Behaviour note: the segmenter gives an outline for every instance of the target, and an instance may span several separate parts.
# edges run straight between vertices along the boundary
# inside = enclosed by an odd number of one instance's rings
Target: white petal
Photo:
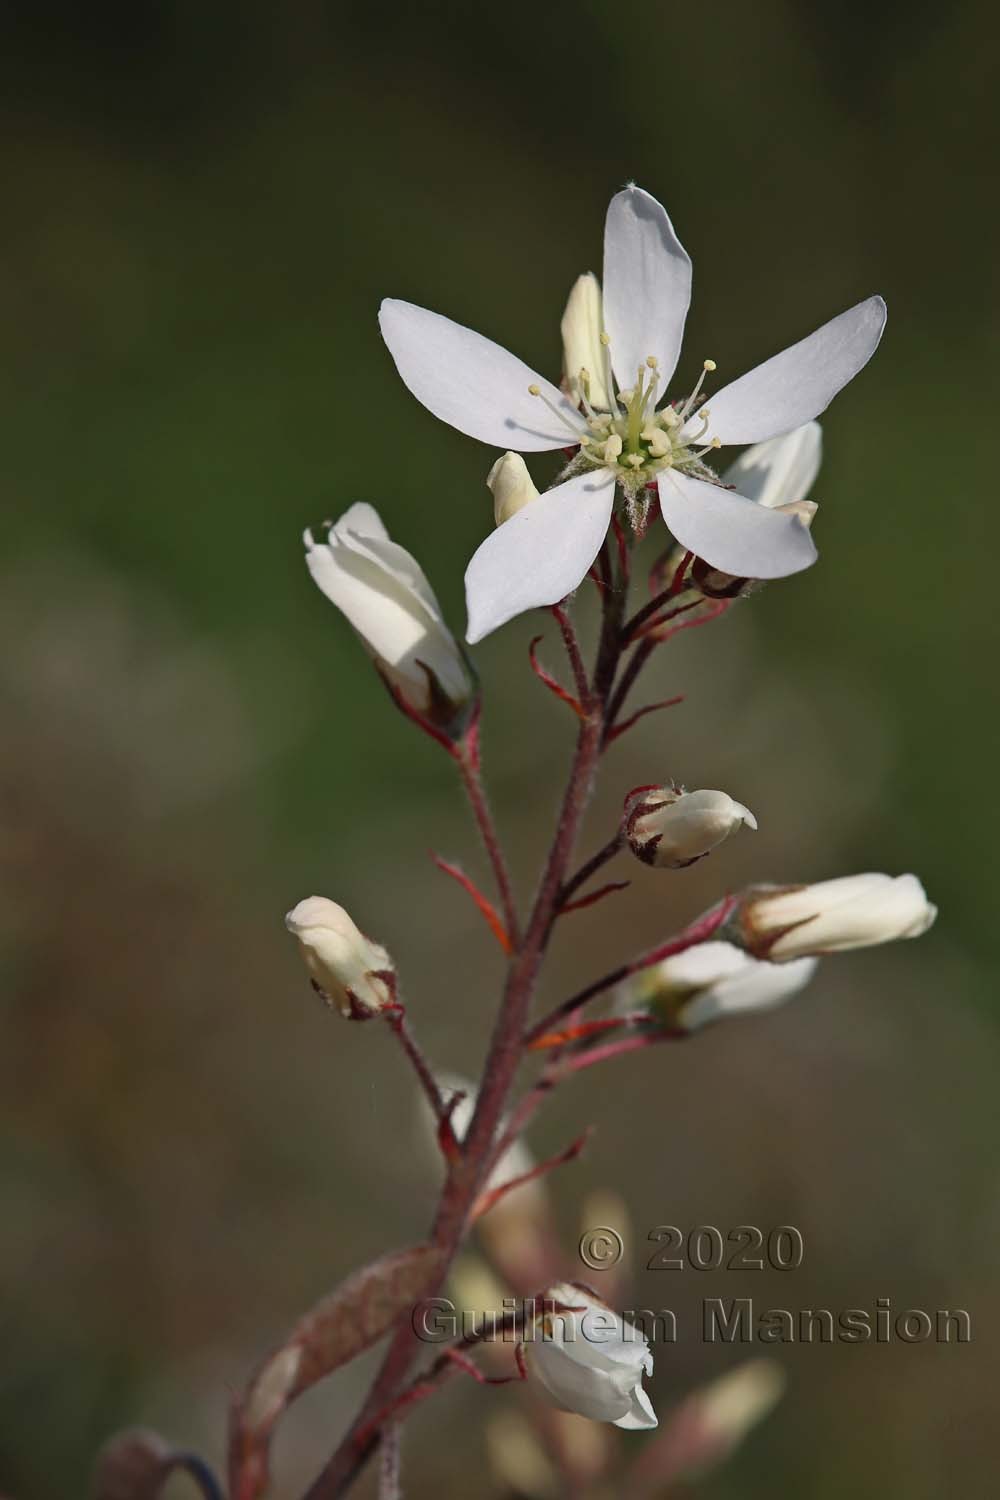
[[[346,531],[344,517],[335,529],[337,540],[356,554],[367,559],[383,570],[402,586],[405,592],[412,594],[433,621],[439,624],[443,622],[441,608],[425,574],[411,554],[404,548],[390,539],[387,535],[383,538],[371,534],[367,535]]]
[[[339,532],[347,529],[356,535],[388,540],[389,534],[375,508],[368,503],[359,502],[350,506],[334,525],[333,529]]]
[[[379,317],[381,332],[406,386],[433,414],[468,435],[495,446],[518,451],[542,451],[571,445],[574,431],[583,431],[582,419],[562,393],[501,346],[443,316],[400,300],[386,299],[381,306]],[[564,425],[528,387],[536,383],[548,400],[564,415],[569,426]]]
[[[691,261],[675,234],[668,215],[654,197],[632,185],[611,199],[605,225],[603,286],[605,329],[609,336],[612,364],[620,387],[634,387],[638,368],[652,354],[659,360],[657,396],[661,395],[677,364],[691,292]]]
[[[748,498],[770,509],[804,500],[816,479],[821,464],[822,431],[818,422],[812,421],[785,434],[747,448],[723,475],[724,482]]]
[[[654,1428],[659,1424],[650,1399],[640,1384],[632,1390],[632,1406],[628,1413],[615,1421],[614,1425],[622,1429],[642,1430]]]
[[[515,616],[531,608],[557,603],[578,587],[596,557],[607,532],[613,504],[614,479],[610,471],[598,470],[581,474],[548,491],[516,513],[485,540],[471,559],[465,576],[468,617],[467,639],[473,644]]]
[[[710,412],[709,435],[718,437],[723,445],[759,442],[786,432],[819,416],[839,391],[864,367],[878,346],[886,320],[886,306],[881,297],[874,296],[839,315],[814,332],[725,387],[705,403]],[[702,425],[696,413],[681,431],[686,436]]]
[[[809,531],[798,517],[773,511],[737,493],[678,472],[667,471],[657,478],[661,511],[668,528],[681,545],[717,569],[738,577],[768,579],[791,575],[810,566],[818,555]]]
[[[525,1344],[525,1353],[530,1376],[534,1375],[555,1405],[562,1409],[575,1412],[592,1420],[614,1422],[628,1417],[633,1406],[631,1389],[623,1390],[611,1375],[580,1360],[568,1358],[564,1344],[543,1339]]]

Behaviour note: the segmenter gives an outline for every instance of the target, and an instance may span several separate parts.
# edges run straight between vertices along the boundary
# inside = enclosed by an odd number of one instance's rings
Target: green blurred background
[[[416,1023],[436,1060],[470,1072],[487,1038],[501,968],[463,895],[430,868],[427,846],[483,868],[445,757],[396,716],[344,623],[307,581],[300,529],[365,498],[423,563],[458,629],[463,564],[490,524],[489,451],[437,424],[405,392],[376,333],[378,298],[402,295],[472,324],[554,375],[561,305],[575,275],[598,264],[606,198],[632,177],[665,202],[696,267],[682,386],[710,353],[728,379],[876,289],[891,308],[882,351],[826,418],[817,568],[741,604],[722,625],[681,636],[656,665],[649,695],[686,692],[685,706],[644,725],[611,756],[586,841],[604,840],[627,787],[665,777],[728,789],[757,812],[761,828],[681,876],[634,870],[633,890],[564,933],[545,986],[551,1001],[748,879],[813,879],[863,869],[917,870],[943,914],[925,941],[825,963],[813,988],[789,1010],[626,1063],[563,1092],[534,1135],[536,1150],[554,1149],[595,1118],[593,1148],[553,1189],[568,1249],[589,1191],[614,1186],[633,1221],[638,1265],[653,1224],[797,1223],[807,1242],[803,1270],[764,1284],[647,1273],[635,1293],[645,1306],[748,1293],[781,1305],[968,1307],[971,1346],[788,1348],[785,1405],[700,1492],[710,1498],[987,1495],[996,1491],[993,1244],[998,1230],[996,960],[995,554],[1000,538],[985,456],[995,417],[986,357],[996,338],[993,11],[983,4],[638,6],[555,0],[542,7],[49,3],[4,8],[2,60],[3,573],[0,606],[3,969],[0,1488],[16,1500],[81,1494],[95,1447],[115,1428],[140,1420],[220,1458],[226,1394],[305,1306],[363,1259],[421,1234],[434,1186],[405,1073],[386,1036],[342,1026],[314,1004],[280,918],[314,890],[341,900],[397,956]],[[525,670],[526,618],[479,647],[490,785],[526,898],[568,749],[570,724]],[[488,1494],[481,1429],[498,1396],[466,1383],[412,1424],[408,1494]],[[352,1369],[302,1405],[279,1448],[279,1494],[297,1494],[353,1410],[362,1376]],[[740,1353],[688,1341],[659,1355],[653,1393],[661,1410]]]

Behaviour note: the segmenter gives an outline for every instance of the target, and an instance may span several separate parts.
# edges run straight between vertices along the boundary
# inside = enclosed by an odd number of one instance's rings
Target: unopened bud
[[[477,700],[477,682],[463,651],[448,628],[433,590],[415,558],[390,538],[374,507],[360,502],[352,506],[319,540],[308,529],[304,534],[307,567],[319,588],[346,616],[392,694],[406,712],[427,719],[456,739],[462,732]]]
[[[345,1017],[356,1020],[366,1019],[396,1005],[396,977],[393,962],[385,949],[365,936],[342,907],[324,897],[312,896],[299,902],[285,917],[286,928],[296,937],[303,960],[314,986],[328,1003],[338,1008]]]
[[[743,825],[756,831],[757,821],[748,809],[721,791],[711,790],[686,791],[673,787],[638,788],[625,802],[624,833],[632,852],[645,863],[662,868],[683,868],[703,857]]]
[[[726,928],[726,935],[757,957],[781,962],[807,955],[844,951],[922,935],[934,922],[938,909],[929,902],[920,880],[911,874],[894,877],[880,873],[865,873],[810,885],[753,887],[748,890]]]
[[[811,528],[812,522],[818,510],[818,506],[816,502],[803,499],[775,506],[775,510],[783,514],[797,516],[807,528]]]
[[[498,527],[538,497],[539,493],[532,480],[524,460],[519,453],[507,452],[494,463],[487,477],[487,484],[493,495],[495,523]]]
[[[578,277],[570,293],[561,322],[564,382],[574,402],[580,405],[584,398],[596,409],[609,410],[610,403],[604,376],[606,363],[605,342],[602,338],[603,318],[601,286],[593,272]]]
[[[814,974],[819,960],[807,956],[781,965],[756,958],[725,941],[708,941],[671,956],[637,975],[621,989],[617,1001],[618,1011],[631,1014],[643,1009],[670,1029],[691,1032],[730,1016],[767,1011],[780,1005],[804,988]]]

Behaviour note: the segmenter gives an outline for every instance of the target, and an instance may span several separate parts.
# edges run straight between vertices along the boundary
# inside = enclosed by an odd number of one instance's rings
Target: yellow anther
[[[629,454],[624,461],[636,469],[641,468],[643,464],[643,460],[641,456],[637,454]]]
[[[600,339],[601,344],[605,347],[609,347],[610,343],[610,336],[605,332],[601,332]]]
[[[592,440],[588,434],[580,434],[579,441],[581,447],[589,446],[591,444]]]
[[[666,428],[671,429],[679,425],[680,419],[675,409],[670,406],[666,406],[659,414],[660,421]]]
[[[722,446],[720,438],[716,436],[712,438],[710,445],[712,449],[718,449]]]
[[[528,393],[536,397],[541,395],[541,387],[536,383],[528,385]]]
[[[604,444],[603,455],[605,462],[613,462],[617,460],[622,451],[623,445],[622,438],[617,434],[613,433],[608,438]]]
[[[646,426],[639,435],[648,444],[652,455],[657,458],[663,457],[672,450],[672,443],[668,434],[660,427]]]
[[[655,355],[649,355],[646,359],[646,364],[649,368],[654,370],[658,368],[658,361]]]
[[[715,361],[707,358],[703,363],[703,367],[705,371],[711,372],[716,370],[717,366]]]

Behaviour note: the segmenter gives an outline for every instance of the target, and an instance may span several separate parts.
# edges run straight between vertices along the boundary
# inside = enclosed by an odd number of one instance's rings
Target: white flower
[[[390,687],[411,709],[440,721],[453,721],[475,694],[475,684],[463,652],[444,622],[438,601],[415,558],[391,540],[374,507],[358,502],[331,526],[325,539],[317,542],[309,529],[304,534],[306,559],[311,575],[324,594],[344,613]]]
[[[286,928],[297,938],[301,955],[315,986],[325,999],[350,1019],[365,1019],[394,1005],[396,1000],[395,969],[391,958],[385,949],[362,934],[346,911],[328,898],[313,896],[299,902],[285,917]]]
[[[662,868],[682,868],[700,859],[742,826],[757,830],[757,821],[750,810],[721,791],[707,789],[688,792],[672,787],[639,788],[626,802],[624,831],[632,852],[645,863]]]
[[[619,994],[618,1011],[634,1011],[640,1006],[649,1007],[672,1025],[690,1032],[727,1016],[772,1010],[800,991],[813,978],[819,960],[807,956],[782,964],[760,960],[725,941],[709,941],[669,957],[640,975]]]
[[[897,939],[917,937],[928,930],[936,918],[937,908],[928,901],[921,882],[912,873],[895,877],[879,873],[867,873],[804,886],[752,888],[745,896],[732,926],[732,936],[752,953],[779,962],[809,954],[820,954],[871,946]]]
[[[581,1310],[576,1312],[545,1312],[523,1347],[529,1374],[535,1376],[556,1406],[594,1420],[609,1422],[621,1428],[652,1428],[658,1424],[652,1405],[642,1386],[643,1373],[652,1374],[653,1360],[646,1337],[637,1328],[627,1323],[601,1301],[574,1283],[560,1283],[547,1290],[544,1300]]]
[[[578,448],[567,478],[486,539],[473,558],[466,575],[470,641],[476,641],[523,610],[560,601],[583,580],[605,537],[618,487],[639,512],[645,487],[655,485],[665,523],[681,545],[720,570],[742,577],[773,578],[797,572],[815,561],[816,549],[801,519],[726,488],[703,460],[717,446],[765,442],[813,420],[868,361],[881,339],[886,307],[878,296],[859,304],[702,402],[701,381],[716,365],[709,359],[691,396],[659,405],[677,364],[690,296],[691,264],[662,206],[648,194],[632,185],[612,198],[605,225],[603,299],[595,277],[576,282],[564,319],[568,396],[495,343],[435,313],[398,300],[385,300],[380,311],[381,330],[406,386],[431,412],[461,431],[492,445],[524,452]]]
[[[500,526],[528,504],[540,497],[522,457],[515,452],[506,452],[494,463],[487,477],[487,484],[494,496],[494,513],[496,525]]]

